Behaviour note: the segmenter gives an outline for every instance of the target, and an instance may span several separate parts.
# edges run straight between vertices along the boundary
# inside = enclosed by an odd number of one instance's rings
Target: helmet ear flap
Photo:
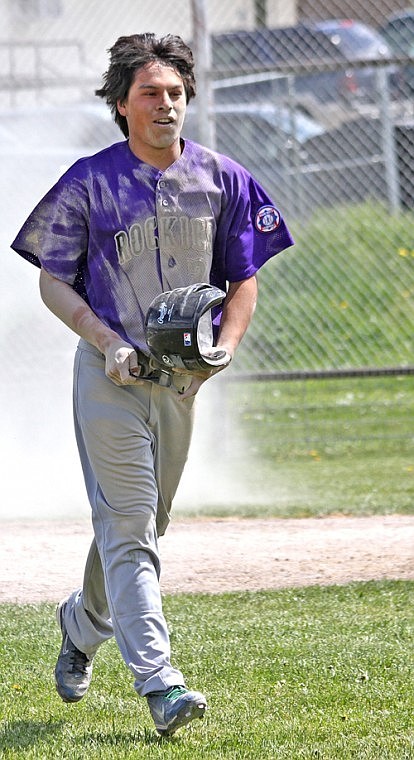
[[[210,369],[225,364],[226,352],[212,352],[213,340],[211,309],[222,302],[226,295],[224,291],[207,283],[196,283],[187,287],[178,288],[162,293],[153,300],[148,310],[145,322],[145,335],[147,344],[151,354],[158,364],[167,369],[178,369],[190,374],[196,371]]]

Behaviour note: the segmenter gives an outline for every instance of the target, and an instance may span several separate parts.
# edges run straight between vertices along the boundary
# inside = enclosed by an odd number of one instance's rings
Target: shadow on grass
[[[180,736],[159,736],[153,728],[143,728],[132,731],[98,731],[94,732],[90,731],[86,731],[75,739],[75,743],[86,753],[104,747],[114,749],[114,758],[117,751],[136,749],[140,746],[145,747],[155,746],[162,747],[168,744],[180,744]]]
[[[106,746],[107,747],[115,747],[119,749],[126,748],[130,749],[134,745],[152,745],[161,746],[167,743],[176,743],[179,738],[175,736],[167,737],[163,737],[157,734],[155,729],[145,728],[132,731],[90,732],[89,730],[75,740],[83,749]]]
[[[47,721],[30,721],[20,720],[7,723],[0,733],[0,749],[5,750],[24,750],[43,742],[47,744],[49,737],[59,733],[66,722],[61,720],[55,722]],[[177,737],[162,737],[153,730],[148,728],[130,732],[126,731],[108,732],[92,732],[86,731],[78,737],[72,737],[72,743],[81,746],[84,750],[105,746],[109,747],[126,748],[139,744],[148,746],[153,745],[162,746],[163,744],[177,741]]]
[[[54,722],[48,721],[38,721],[20,720],[6,723],[0,734],[0,748],[5,749],[15,750],[28,748],[39,743],[39,741],[46,741],[50,735],[59,733],[65,721],[58,721]]]

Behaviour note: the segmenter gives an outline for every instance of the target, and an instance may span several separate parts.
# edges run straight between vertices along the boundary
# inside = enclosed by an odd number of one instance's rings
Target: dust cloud
[[[2,434],[0,441],[0,454],[3,474],[0,519],[76,519],[90,516],[74,435],[72,417],[72,367],[77,338],[49,312],[41,301],[38,289],[38,270],[12,252],[3,251],[3,275],[0,291],[0,340],[2,361],[0,365]],[[237,421],[230,416],[227,403],[228,385],[218,376],[204,384],[197,397],[195,427],[189,458],[176,497],[174,507],[180,510],[251,503],[253,497],[251,483],[247,484],[247,477],[255,465],[247,455],[243,438],[237,427]]]

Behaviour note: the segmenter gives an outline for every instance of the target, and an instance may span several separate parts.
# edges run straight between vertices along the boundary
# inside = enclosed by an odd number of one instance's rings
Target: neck
[[[180,157],[182,150],[181,140],[179,139],[170,146],[163,148],[156,148],[138,143],[131,137],[128,140],[132,153],[141,161],[161,170],[165,170],[175,162]]]

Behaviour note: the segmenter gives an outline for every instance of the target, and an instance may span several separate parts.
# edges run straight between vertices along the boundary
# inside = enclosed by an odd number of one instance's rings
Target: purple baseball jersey
[[[19,254],[75,288],[101,320],[134,346],[147,351],[144,333],[145,316],[152,300],[161,292],[199,282],[210,282],[226,291],[226,282],[241,281],[253,275],[270,258],[294,243],[280,212],[263,189],[242,166],[226,157],[190,141],[185,141],[181,157],[163,172],[139,160],[132,152],[127,141],[121,141],[92,156],[78,160],[42,199],[27,219],[11,246]],[[220,318],[219,308],[214,319],[216,328]]]

